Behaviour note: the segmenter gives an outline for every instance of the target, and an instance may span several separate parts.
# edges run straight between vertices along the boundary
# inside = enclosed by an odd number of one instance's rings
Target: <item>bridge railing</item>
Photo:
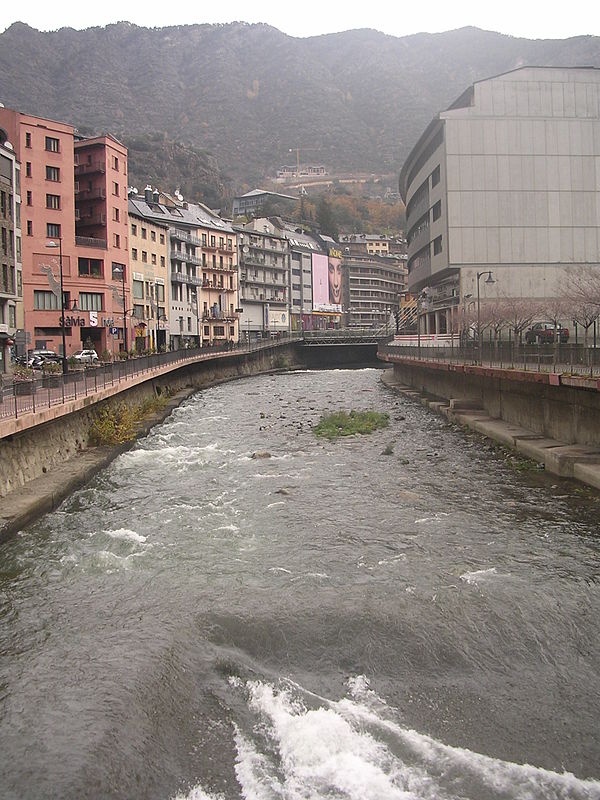
[[[482,342],[481,353],[477,341],[461,342],[459,338],[448,335],[437,341],[431,337],[422,337],[423,341],[417,341],[417,336],[378,345],[378,354],[393,360],[413,359],[445,363],[468,364],[531,371],[568,373],[593,376],[600,375],[600,347],[585,347],[580,343],[534,344],[529,345],[511,341],[494,341]]]

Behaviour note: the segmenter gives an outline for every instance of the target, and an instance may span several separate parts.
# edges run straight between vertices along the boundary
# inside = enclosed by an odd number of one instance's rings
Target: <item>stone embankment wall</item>
[[[468,369],[450,369],[445,364],[437,368],[424,362],[418,363],[394,363],[394,375],[399,382],[440,399],[464,401],[485,410],[489,416],[512,423],[559,442],[592,446],[600,446],[600,393],[597,382],[581,379],[579,386],[577,378],[564,378],[547,374],[472,367]],[[553,377],[558,381],[554,386],[551,382]],[[575,385],[565,385],[564,381],[570,381]]]
[[[35,479],[57,470],[74,456],[88,448],[90,427],[101,408],[114,407],[124,403],[131,407],[137,407],[146,399],[165,392],[173,394],[183,389],[198,390],[222,381],[255,374],[275,369],[299,365],[299,349],[293,345],[249,353],[233,353],[228,357],[186,365],[165,375],[153,378],[103,401],[8,437],[0,439],[0,498],[5,497]]]

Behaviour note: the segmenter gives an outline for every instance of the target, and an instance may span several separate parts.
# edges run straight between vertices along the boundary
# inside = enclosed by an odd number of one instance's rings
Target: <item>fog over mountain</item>
[[[440,34],[420,34],[397,38],[371,30],[358,30],[303,39],[294,38],[264,24],[196,25],[149,29],[123,23],[77,31],[69,28],[43,33],[17,22],[0,35],[0,99],[6,106],[72,123],[85,133],[110,131],[129,146],[136,141],[140,147],[132,152],[132,175],[142,178],[169,164],[189,177],[188,158],[216,187],[258,183],[284,163],[295,163],[293,148],[300,147],[302,161],[323,163],[332,172],[398,173],[404,159],[429,121],[473,82],[523,65],[600,66],[600,37],[585,36],[562,40],[526,40],[469,27]]]

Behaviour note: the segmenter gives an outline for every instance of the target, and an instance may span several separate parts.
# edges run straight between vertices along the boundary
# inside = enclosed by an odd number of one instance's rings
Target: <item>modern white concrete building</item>
[[[467,297],[476,297],[478,281],[482,299],[493,297],[518,297],[538,299],[558,296],[566,269],[578,265],[600,265],[600,68],[525,67],[475,83],[431,122],[408,157],[400,176],[400,190],[407,207],[408,289],[417,294],[425,290],[428,296],[424,330],[442,334],[456,328],[457,310]],[[491,269],[495,281],[493,285],[477,279],[477,274]]]

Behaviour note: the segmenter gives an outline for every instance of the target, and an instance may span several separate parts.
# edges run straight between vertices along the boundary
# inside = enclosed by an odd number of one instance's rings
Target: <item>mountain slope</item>
[[[210,152],[239,185],[259,181],[282,164],[296,161],[291,149],[300,147],[302,161],[322,162],[332,171],[398,172],[407,154],[433,115],[450,104],[472,82],[524,65],[600,66],[600,38],[588,36],[565,40],[524,40],[470,28],[439,34],[422,34],[396,38],[369,29],[302,39],[290,37],[264,24],[191,25],[149,30],[125,22],[81,31],[66,28],[45,34],[17,22],[0,35],[0,100],[8,106],[70,122],[81,128],[111,132],[127,143],[129,138],[154,137]],[[136,169],[144,169],[143,158],[136,161]]]

